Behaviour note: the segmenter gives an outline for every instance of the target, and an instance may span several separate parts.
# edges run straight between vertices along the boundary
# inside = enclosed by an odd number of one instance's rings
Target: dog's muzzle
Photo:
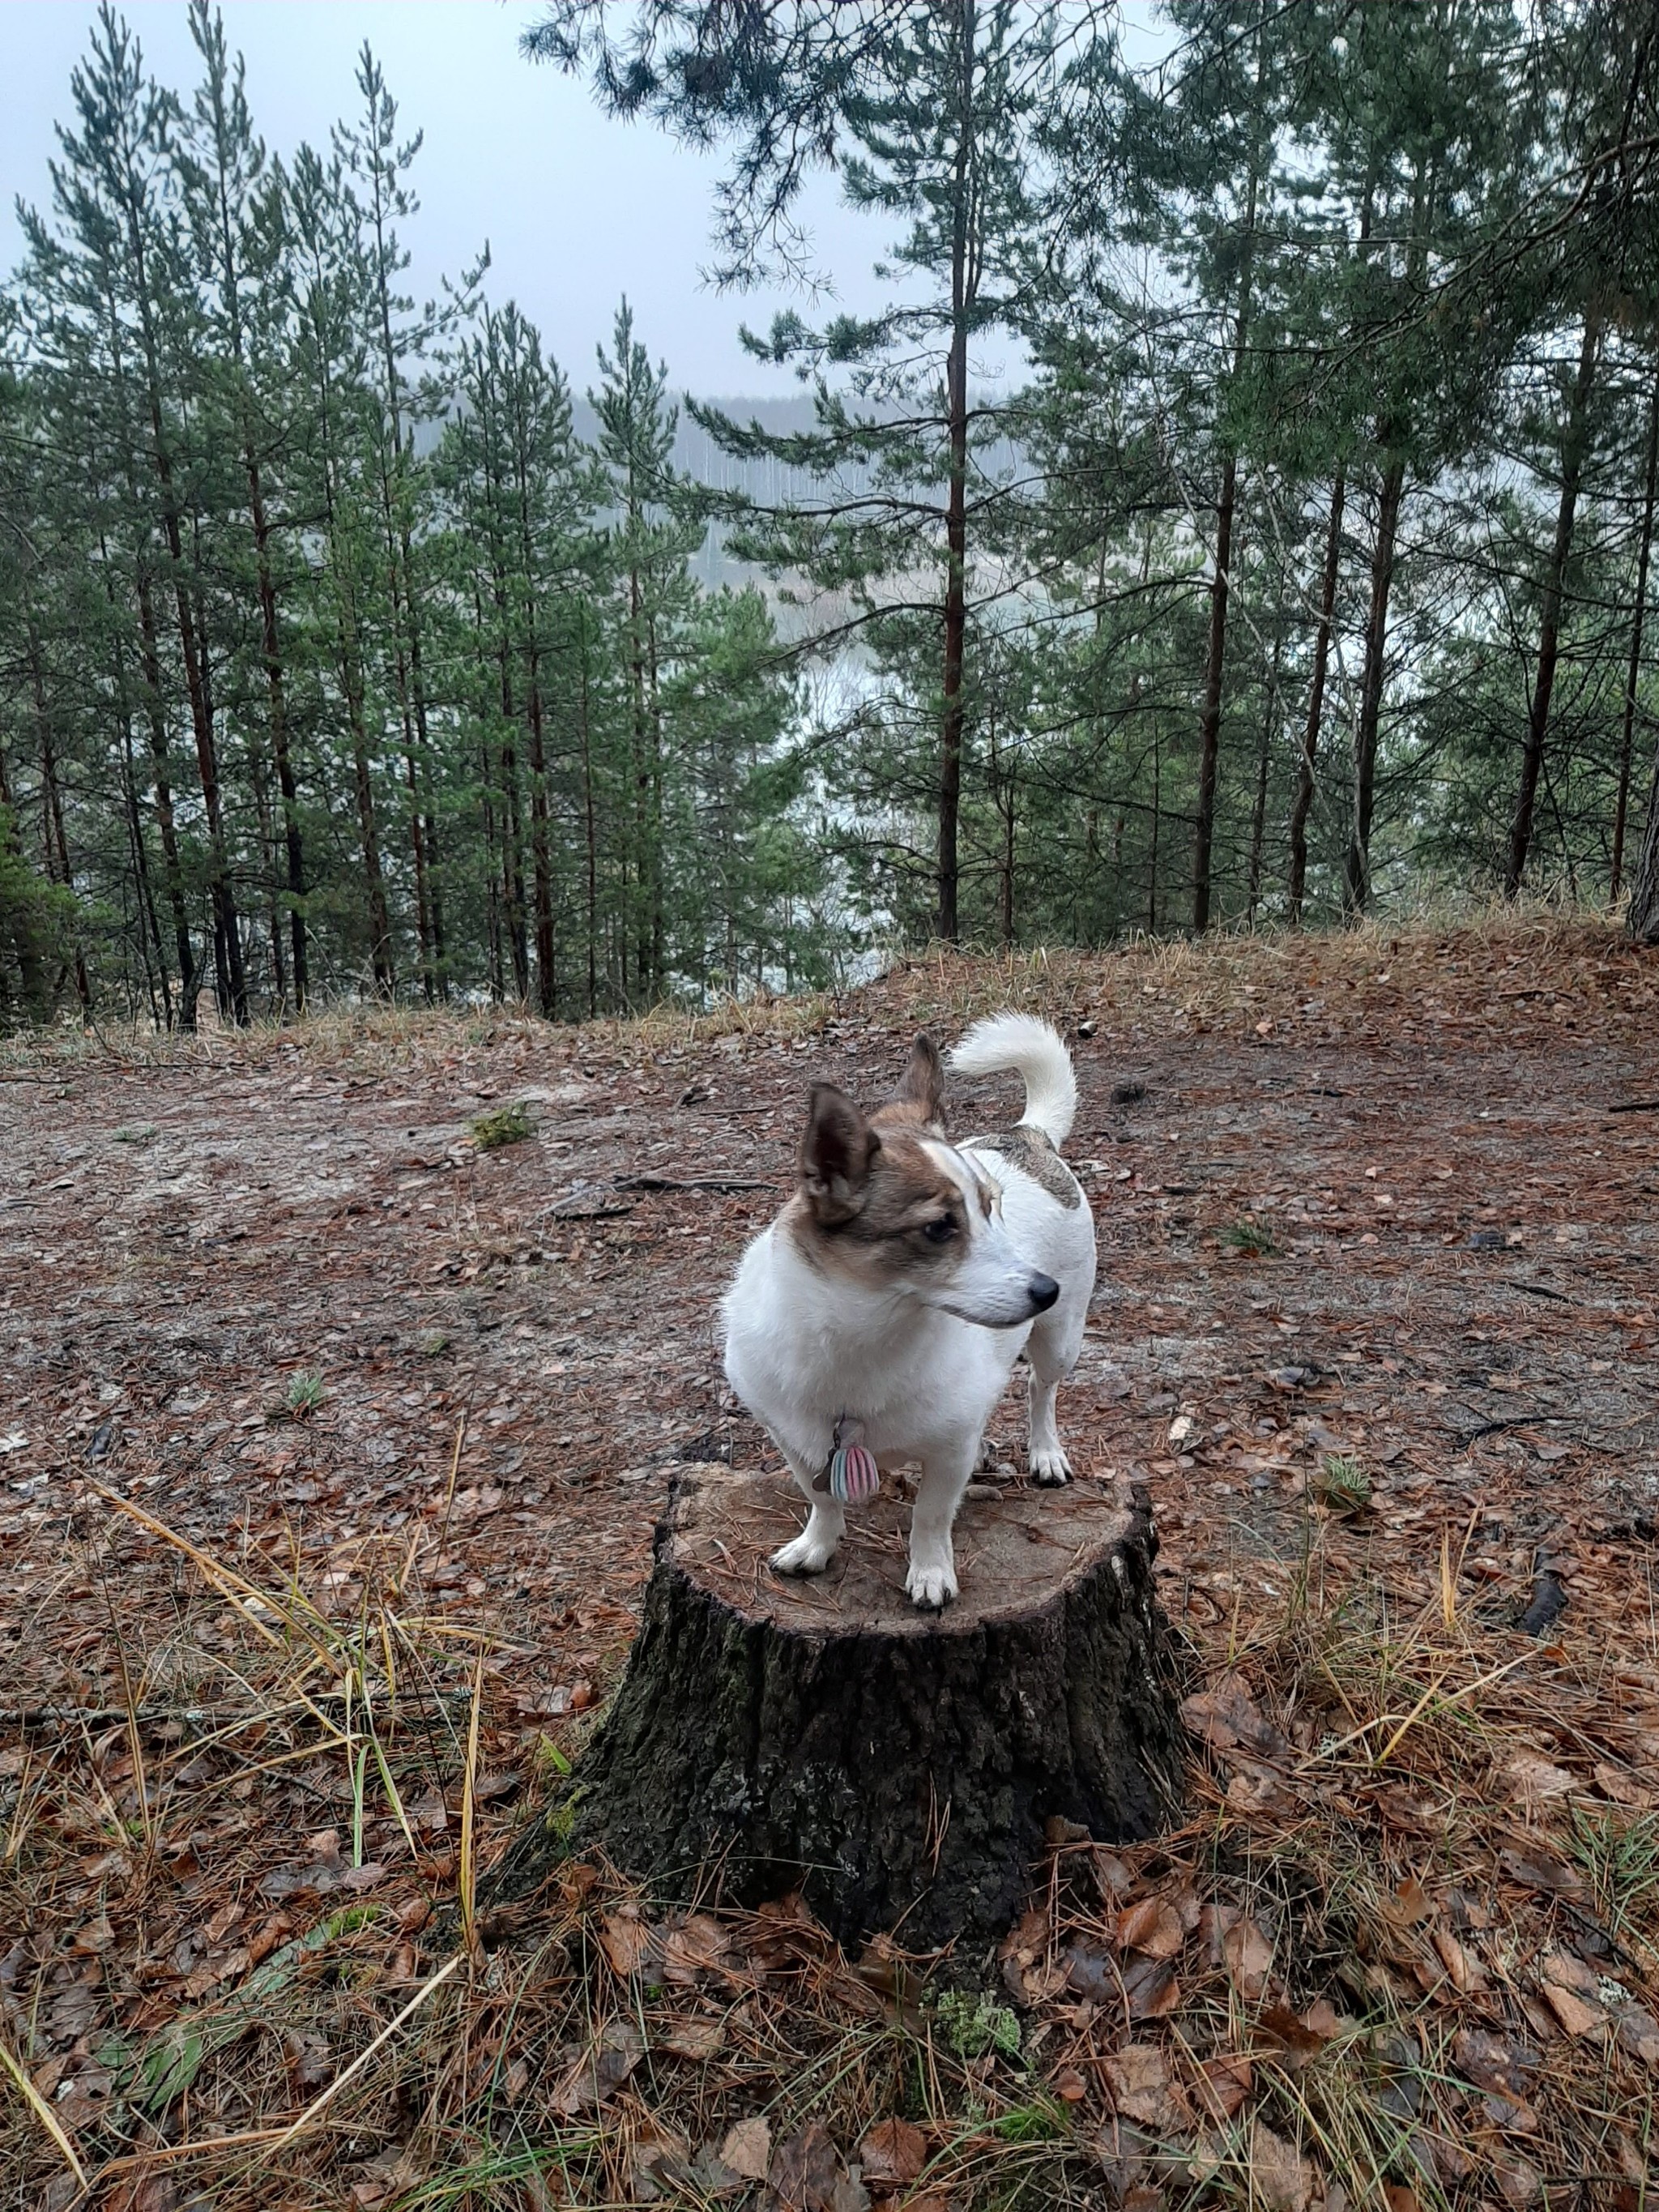
[[[1033,1313],[1039,1314],[1048,1311],[1058,1300],[1060,1286],[1055,1279],[1045,1274],[1038,1273],[1032,1277],[1027,1287]]]

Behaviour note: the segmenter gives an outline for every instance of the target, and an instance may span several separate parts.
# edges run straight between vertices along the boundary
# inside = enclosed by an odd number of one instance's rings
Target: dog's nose
[[[1028,1294],[1035,1313],[1047,1312],[1055,1303],[1060,1294],[1060,1285],[1055,1279],[1045,1274],[1033,1275],[1028,1285]]]

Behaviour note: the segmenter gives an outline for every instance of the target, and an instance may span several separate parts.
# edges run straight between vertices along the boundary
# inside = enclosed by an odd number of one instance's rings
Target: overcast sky
[[[416,175],[422,205],[405,239],[414,255],[410,289],[430,297],[441,274],[459,272],[489,240],[496,298],[516,297],[579,392],[593,380],[595,343],[607,337],[619,295],[634,302],[638,331],[678,386],[709,395],[785,393],[797,390],[792,374],[750,361],[737,339],[739,321],[763,327],[777,301],[719,295],[699,276],[708,258],[713,163],[679,149],[649,125],[625,125],[603,118],[583,85],[520,58],[518,33],[538,12],[525,0],[224,0],[228,41],[245,54],[254,123],[270,149],[288,155],[304,138],[325,147],[331,123],[355,109],[354,58],[366,38],[380,59],[406,131],[425,132]],[[13,268],[21,248],[14,203],[48,203],[54,123],[71,114],[68,82],[96,12],[90,0],[0,0],[0,266]],[[877,224],[840,208],[826,179],[811,198],[811,221],[822,259],[835,270],[838,295],[855,307],[874,299],[869,264],[885,240]],[[156,75],[185,94],[197,76],[184,0],[129,0],[125,10]]]

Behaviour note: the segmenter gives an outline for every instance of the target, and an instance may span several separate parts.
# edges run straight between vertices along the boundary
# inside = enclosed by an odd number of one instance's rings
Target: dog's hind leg
[[[1024,1349],[1030,1368],[1028,1467],[1031,1480],[1042,1486],[1060,1486],[1070,1480],[1073,1470],[1058,1436],[1054,1404],[1059,1384],[1071,1374],[1080,1352],[1086,1308],[1086,1297],[1073,1312],[1057,1309],[1040,1320],[1032,1329]]]
[[[794,1576],[808,1576],[823,1571],[830,1563],[844,1533],[845,1512],[842,1503],[826,1492],[817,1492],[812,1486],[818,1469],[804,1470],[790,1455],[791,1472],[809,1504],[809,1518],[801,1534],[771,1554],[769,1563],[776,1572]]]

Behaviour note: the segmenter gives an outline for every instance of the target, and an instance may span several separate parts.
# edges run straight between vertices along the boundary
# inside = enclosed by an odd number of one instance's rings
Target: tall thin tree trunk
[[[250,736],[248,763],[260,848],[266,858],[267,925],[272,965],[273,1004],[280,1015],[289,1001],[277,859],[278,842],[270,803],[270,787],[262,749]]]
[[[530,998],[529,950],[523,860],[523,840],[517,752],[513,733],[515,722],[511,665],[513,650],[506,584],[498,556],[494,580],[498,627],[496,645],[502,730],[500,754],[503,820],[502,887],[507,939],[513,962],[516,998],[527,1005]]]
[[[664,801],[665,747],[659,691],[658,647],[655,613],[648,613],[647,625],[648,710],[651,743],[650,840],[651,874],[649,892],[652,973],[656,993],[660,994],[666,980]]]
[[[410,666],[420,762],[421,791],[424,827],[424,847],[433,959],[438,997],[446,1000],[449,994],[448,960],[441,860],[428,726],[428,707],[422,663],[422,635],[417,600],[410,594]]]
[[[590,713],[590,674],[585,606],[579,603],[580,682],[579,702],[582,765],[586,870],[586,1005],[590,1019],[597,1014],[598,908],[598,842]]]
[[[1012,770],[1007,769],[999,745],[994,713],[988,716],[988,739],[992,791],[1001,823],[1001,840],[999,870],[999,906],[1000,941],[1005,950],[1012,949],[1014,940],[1015,918],[1015,888],[1016,811],[1015,782]]]
[[[1373,555],[1360,702],[1354,728],[1352,752],[1352,805],[1349,845],[1344,862],[1344,915],[1350,924],[1364,914],[1371,896],[1370,845],[1375,805],[1375,781],[1386,660],[1389,605],[1395,562],[1398,526],[1405,482],[1405,462],[1398,458],[1389,465],[1382,483]]]
[[[1194,929],[1199,934],[1208,929],[1212,908],[1213,846],[1225,655],[1237,478],[1237,455],[1230,444],[1224,453],[1218,497],[1215,567],[1212,585],[1203,696],[1200,723],[1200,773],[1194,843]],[[1260,183],[1254,146],[1249,181],[1231,375],[1236,379],[1243,367],[1250,324],[1255,236]],[[1259,94],[1263,81],[1263,53],[1258,26],[1256,82]]]
[[[1587,436],[1589,405],[1596,368],[1601,326],[1599,314],[1593,310],[1585,315],[1579,361],[1562,440],[1562,483],[1553,542],[1543,591],[1538,660],[1516,804],[1510,828],[1504,882],[1504,897],[1514,901],[1521,889],[1530,845],[1538,783],[1545,751],[1554,680],[1559,655],[1559,639],[1565,572],[1570,559]]]
[[[532,783],[531,799],[537,1001],[541,1015],[551,1020],[555,1009],[555,940],[543,703],[541,693],[540,654],[532,619],[528,647],[527,708]]]
[[[46,878],[73,894],[73,876],[67,840],[58,764],[56,739],[46,682],[43,649],[34,618],[30,614],[25,623],[39,748]],[[90,1012],[91,988],[78,927],[76,930],[72,963],[77,994],[84,1013]]]
[[[44,951],[36,930],[33,915],[26,902],[15,912],[12,927],[14,947],[18,963],[25,1012],[44,1020],[52,1012],[52,992]],[[21,861],[22,854],[21,837],[4,748],[0,744],[0,854]]]
[[[1610,898],[1616,902],[1621,888],[1632,743],[1640,676],[1648,580],[1656,493],[1659,489],[1659,380],[1656,376],[1650,407],[1644,506],[1621,732],[1621,744],[1611,866]]]
[[[1307,826],[1316,788],[1316,764],[1322,726],[1340,561],[1341,531],[1346,496],[1346,470],[1339,466],[1333,485],[1308,708],[1290,823],[1291,859],[1288,887],[1289,919],[1293,927],[1301,927],[1307,870]]]
[[[140,630],[140,658],[145,692],[146,721],[150,750],[153,802],[162,850],[165,878],[179,971],[179,1024],[183,1031],[193,1031],[197,1026],[197,999],[202,976],[191,939],[170,777],[168,735],[162,696],[158,635],[149,577],[140,555],[137,585]]]
[[[1273,731],[1278,719],[1281,635],[1276,628],[1258,752],[1257,774],[1252,820],[1248,880],[1247,922],[1254,927],[1261,890],[1268,777]]]
[[[1212,582],[1204,692],[1200,726],[1200,769],[1194,853],[1194,929],[1200,933],[1208,927],[1212,912],[1213,832],[1218,774],[1219,736],[1237,467],[1236,456],[1230,452],[1224,460],[1218,501],[1215,571]]]
[[[245,433],[245,465],[249,489],[256,557],[256,574],[261,621],[261,647],[266,684],[269,733],[282,810],[293,996],[295,1012],[304,1013],[309,995],[303,838],[299,816],[297,785],[290,757],[277,595],[270,554],[270,527],[264,498],[262,473],[250,431]]]
[[[1150,935],[1156,935],[1158,926],[1158,883],[1161,817],[1161,731],[1155,714],[1152,742],[1153,775],[1146,927]]]
[[[338,641],[342,680],[351,736],[355,790],[364,872],[370,936],[371,971],[377,996],[389,1000],[395,994],[395,971],[392,954],[390,917],[378,845],[378,831],[366,718],[363,673],[356,641],[355,612],[349,612],[343,599],[339,615]]]
[[[246,986],[241,974],[240,936],[226,843],[213,719],[203,689],[206,646],[199,640],[192,604],[192,585],[185,570],[179,501],[163,410],[160,342],[155,322],[155,298],[149,286],[149,257],[143,211],[146,191],[129,163],[125,210],[136,299],[149,428],[149,460],[159,489],[163,533],[169,559],[177,626],[208,831],[210,890],[216,943],[222,949],[230,1012],[240,1024],[248,1020]]]
[[[419,627],[414,603],[412,540],[404,505],[408,458],[404,441],[396,348],[392,325],[386,234],[387,209],[384,174],[377,152],[372,171],[374,193],[370,211],[375,235],[375,272],[386,415],[379,442],[382,500],[393,638],[393,669],[404,738],[405,782],[410,797],[410,830],[416,892],[417,942],[423,993],[429,1004],[438,996],[436,948],[428,884],[428,823],[422,810],[422,758],[425,748],[425,702],[419,679]]]
[[[205,682],[206,641],[200,634],[193,605],[193,587],[185,568],[180,515],[169,451],[166,442],[156,374],[152,363],[150,396],[153,465],[161,490],[164,534],[171,566],[175,615],[208,834],[209,885],[216,944],[223,961],[224,1011],[239,1026],[248,1024],[249,1011],[240,955],[240,926],[230,873],[214,723]]]
[[[100,527],[98,539],[100,566],[106,604],[111,611],[117,719],[123,742],[125,788],[141,914],[146,922],[159,980],[163,1025],[171,1030],[173,1018],[170,977],[159,923],[139,809],[133,749],[132,705],[126,661],[118,626],[113,576],[105,536]],[[146,951],[146,973],[149,975],[149,953]]]
[[[951,203],[951,331],[946,369],[948,471],[940,751],[938,792],[937,854],[938,934],[950,945],[959,941],[959,824],[965,715],[963,696],[966,615],[969,322],[978,277],[970,256],[969,202],[975,128],[974,67],[976,46],[976,13],[973,0],[958,0],[959,96]]]
[[[153,1024],[159,1029],[171,1026],[172,1010],[167,965],[155,902],[137,795],[131,712],[122,652],[117,639],[115,647],[116,717],[122,744],[123,801],[133,864],[135,891],[138,907],[140,946]]]
[[[649,998],[651,988],[649,904],[652,866],[648,846],[649,801],[651,771],[645,677],[646,662],[643,625],[643,592],[635,549],[631,550],[629,579],[630,638],[630,684],[633,703],[632,724],[635,888],[633,932],[635,940],[635,984],[641,1003]],[[630,535],[637,525],[633,519],[637,514],[630,477]],[[624,949],[623,994],[627,995],[626,953]]]

